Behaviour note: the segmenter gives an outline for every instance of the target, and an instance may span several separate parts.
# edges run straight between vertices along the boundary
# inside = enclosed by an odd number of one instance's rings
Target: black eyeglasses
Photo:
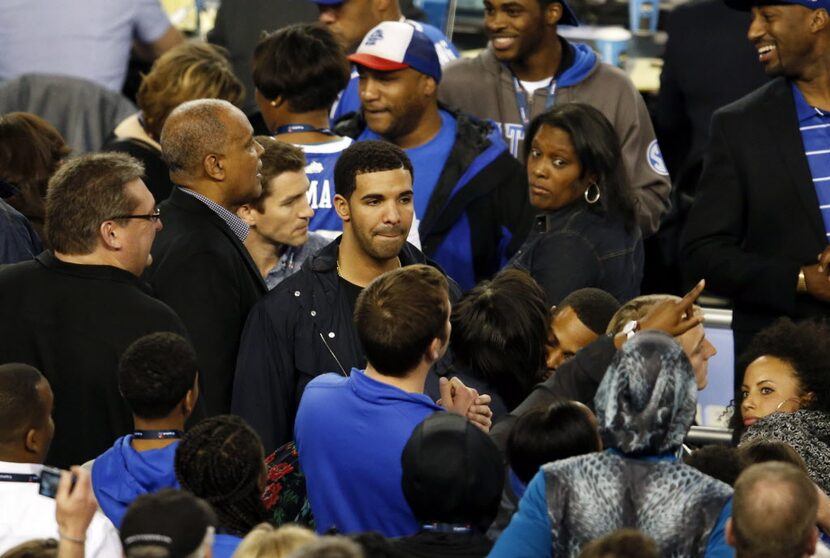
[[[120,215],[111,217],[106,220],[132,219],[141,219],[148,220],[154,223],[159,221],[161,216],[160,208],[157,206],[151,214],[127,215]]]

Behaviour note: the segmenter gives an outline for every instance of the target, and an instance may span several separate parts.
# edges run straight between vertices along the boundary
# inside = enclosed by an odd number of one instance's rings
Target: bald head
[[[162,157],[173,175],[181,174],[196,175],[205,158],[211,153],[222,153],[228,135],[228,119],[235,116],[245,118],[243,113],[229,102],[217,99],[201,99],[183,103],[171,112],[163,127],[160,140],[162,151]]]
[[[750,466],[739,477],[735,484],[732,519],[728,531],[729,543],[736,547],[737,556],[793,558],[812,554],[815,548],[818,499],[816,488],[805,473],[792,464],[781,462],[768,462]]]

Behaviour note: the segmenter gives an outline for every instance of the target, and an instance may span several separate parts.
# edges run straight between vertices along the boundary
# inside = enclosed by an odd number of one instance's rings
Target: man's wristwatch
[[[625,324],[621,331],[626,337],[626,341],[630,340],[640,329],[640,323],[636,320],[631,320]]]

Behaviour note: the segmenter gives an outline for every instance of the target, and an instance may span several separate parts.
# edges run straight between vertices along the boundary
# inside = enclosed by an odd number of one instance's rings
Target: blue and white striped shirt
[[[808,104],[806,100],[796,85],[791,83],[800,130],[805,153],[812,176],[827,237],[830,238],[830,114]]]

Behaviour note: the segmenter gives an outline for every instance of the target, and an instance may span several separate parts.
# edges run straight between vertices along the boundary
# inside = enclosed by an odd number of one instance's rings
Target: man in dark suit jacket
[[[830,228],[830,201],[823,201],[825,178],[830,176],[830,70],[830,1],[790,0],[783,4],[756,6],[756,0],[731,0],[730,6],[753,9],[748,37],[756,47],[766,74],[778,77],[767,85],[715,113],[710,130],[711,138],[696,198],[682,240],[682,262],[688,280],[706,279],[707,285],[715,294],[730,297],[734,303],[733,324],[736,354],[740,354],[754,334],[780,316],[799,318],[830,315],[830,282],[827,275],[830,252],[826,247]]]
[[[135,340],[147,334],[164,331],[185,335],[185,327],[172,309],[152,296],[149,287],[138,277],[151,262],[150,249],[162,224],[153,196],[141,179],[145,168],[130,156],[119,153],[86,154],[64,162],[51,180],[46,208],[47,235],[51,249],[31,260],[0,267],[0,364],[25,363],[40,369],[54,392],[53,418],[57,428],[45,463],[64,468],[90,460],[111,446],[115,439],[132,431],[133,423],[130,410],[120,394],[116,373],[121,355]],[[8,399],[2,399],[1,407],[9,405]]]
[[[681,5],[669,13],[666,26],[669,37],[663,57],[664,62],[654,123],[660,145],[675,186],[688,186],[693,189],[699,177],[704,151],[708,141],[710,120],[716,110],[744,96],[767,82],[755,49],[746,39],[745,34],[751,19],[748,13],[732,10],[720,0],[700,0]]]
[[[162,154],[171,171],[171,179],[178,186],[161,206],[166,225],[158,235],[152,252],[155,263],[146,274],[158,297],[169,304],[184,321],[197,352],[201,392],[209,415],[229,412],[234,369],[241,331],[251,307],[267,290],[257,268],[243,244],[249,226],[234,213],[238,207],[257,198],[261,192],[259,177],[261,147],[253,138],[252,129],[243,113],[228,102],[217,100],[199,100],[182,104],[168,117],[161,135]]]

